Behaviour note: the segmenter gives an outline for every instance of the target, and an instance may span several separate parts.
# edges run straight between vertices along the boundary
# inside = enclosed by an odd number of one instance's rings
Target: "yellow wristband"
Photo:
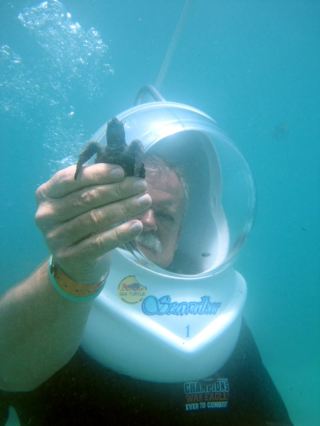
[[[91,300],[98,296],[103,288],[105,282],[105,278],[97,284],[82,284],[78,283],[73,280],[58,267],[54,262],[52,256],[50,256],[48,266],[48,272],[50,281],[57,292],[64,298],[70,301],[77,302],[86,302]]]

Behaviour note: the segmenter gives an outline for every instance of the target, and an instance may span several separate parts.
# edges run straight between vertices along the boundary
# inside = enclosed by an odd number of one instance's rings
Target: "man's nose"
[[[152,209],[148,209],[140,218],[140,219],[143,224],[144,230],[149,231],[156,231],[157,229],[157,225],[154,211]]]

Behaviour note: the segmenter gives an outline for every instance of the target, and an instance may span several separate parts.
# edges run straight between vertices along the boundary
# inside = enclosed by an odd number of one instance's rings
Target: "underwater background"
[[[0,1],[0,104],[1,148],[0,186],[1,196],[0,247],[1,293],[27,276],[49,254],[34,221],[36,187],[61,168],[74,162],[80,149],[100,125],[116,114],[130,107],[138,90],[142,85],[155,82],[170,42],[173,48],[159,89],[166,99],[189,104],[207,112],[236,144],[250,164],[257,190],[257,207],[254,227],[236,262],[236,266],[247,279],[249,294],[245,314],[260,349],[264,361],[286,404],[294,424],[298,426],[314,426],[320,424],[320,236],[319,229],[320,209],[319,166],[320,142],[320,1],[316,0],[163,0],[49,0],[45,2],[30,0]],[[185,12],[179,26],[178,21],[185,6]],[[10,425],[18,424],[13,415]]]

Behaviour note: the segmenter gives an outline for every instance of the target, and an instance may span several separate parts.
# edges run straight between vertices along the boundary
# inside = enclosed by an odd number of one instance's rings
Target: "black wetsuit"
[[[163,384],[146,382],[123,376],[105,368],[91,359],[80,349],[69,363],[49,380],[33,392],[19,393],[0,393],[0,425],[4,424],[8,405],[13,406],[18,414],[22,425],[34,426],[111,425],[149,426],[156,425],[174,426],[185,425],[269,426],[274,425],[292,425],[285,406],[262,362],[254,340],[247,326],[243,323],[238,343],[234,352],[221,370],[208,379],[175,384]]]

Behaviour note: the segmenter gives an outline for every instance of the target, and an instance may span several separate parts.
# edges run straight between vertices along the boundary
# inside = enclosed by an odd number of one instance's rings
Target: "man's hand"
[[[97,283],[108,273],[108,252],[118,246],[135,238],[142,230],[143,224],[136,218],[151,207],[151,196],[145,193],[147,187],[146,182],[142,179],[131,177],[124,177],[124,171],[118,166],[99,163],[84,168],[80,179],[74,181],[75,166],[71,166],[58,172],[48,181],[38,188],[36,194],[38,205],[36,216],[36,222],[45,237],[48,246],[55,260],[66,274],[79,283]]]

